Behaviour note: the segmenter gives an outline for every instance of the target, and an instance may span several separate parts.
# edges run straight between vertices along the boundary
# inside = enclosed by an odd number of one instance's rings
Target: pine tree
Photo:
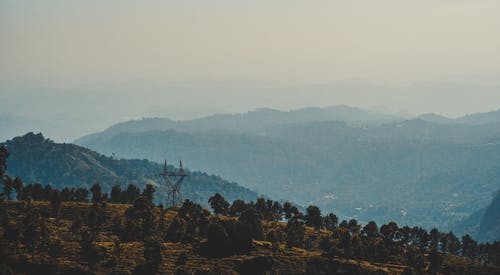
[[[3,193],[7,200],[11,200],[12,199],[12,195],[14,188],[14,182],[12,178],[10,176],[6,175],[3,178]]]
[[[430,252],[429,251],[428,259],[430,263],[429,270],[433,272],[439,272],[441,268],[442,258],[436,248],[432,248]]]
[[[100,184],[99,183],[95,183],[90,189],[90,190],[92,194],[92,202],[94,203],[98,203],[102,202],[103,196],[102,198],[102,193]]]
[[[214,196],[210,197],[208,202],[209,202],[216,215],[217,216],[221,214],[222,215],[226,215],[228,211],[229,205],[229,203],[225,200],[223,196],[218,193],[217,192]]]
[[[249,208],[243,212],[240,216],[238,220],[245,226],[249,229],[251,233],[251,237],[257,240],[263,240],[264,238],[264,234],[262,224],[262,215],[253,208]]]
[[[155,274],[159,273],[159,268],[163,260],[162,253],[163,245],[160,240],[153,238],[148,238],[144,243],[144,251],[143,253],[145,261],[145,265],[147,266],[147,272],[144,274]]]
[[[323,225],[322,225],[326,230],[333,231],[336,227],[338,222],[338,218],[335,214],[331,213],[323,217],[322,221]]]
[[[373,238],[378,236],[378,228],[377,224],[373,221],[370,221],[369,223],[364,226],[362,231],[363,235],[369,238]]]
[[[309,226],[313,227],[318,231],[321,229],[322,225],[322,218],[320,209],[316,206],[312,206],[312,205],[307,208],[305,217],[306,225]]]
[[[287,236],[287,245],[290,247],[303,247],[305,234],[305,230],[303,222],[296,218],[292,218],[287,224],[286,230]]]
[[[6,169],[7,169],[6,161],[7,157],[8,159],[9,153],[3,146],[0,146],[0,181],[3,181]]]
[[[114,185],[113,187],[112,185],[110,196],[110,202],[113,203],[122,203],[122,199],[123,199],[121,187],[118,185]]]
[[[154,192],[156,191],[153,185],[149,184],[146,184],[145,189],[143,191],[142,196],[146,199],[151,203],[153,203]]]

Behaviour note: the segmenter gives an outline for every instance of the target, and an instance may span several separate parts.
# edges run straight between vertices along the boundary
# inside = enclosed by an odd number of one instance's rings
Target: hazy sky
[[[187,118],[215,112],[235,112],[260,107],[291,108],[343,104],[394,111],[405,110],[415,113],[436,112],[452,116],[500,108],[500,0],[319,0],[241,1],[235,0],[129,1],[125,0],[107,1],[38,1],[0,0],[0,107],[9,111],[54,118],[69,111],[75,111],[74,116],[89,115],[91,111],[108,113],[100,123],[107,123],[116,119],[147,115],[168,115],[175,118]],[[54,107],[61,103],[67,104],[66,108]]]

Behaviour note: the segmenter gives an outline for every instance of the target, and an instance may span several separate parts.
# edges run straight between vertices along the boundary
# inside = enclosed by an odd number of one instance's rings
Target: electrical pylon
[[[181,196],[180,192],[182,184],[184,179],[187,175],[184,170],[182,166],[182,162],[179,160],[179,169],[176,171],[168,171],[167,163],[165,159],[164,167],[162,172],[157,175],[162,177],[168,189],[167,200],[167,207],[171,207],[178,206],[182,203],[181,200]]]

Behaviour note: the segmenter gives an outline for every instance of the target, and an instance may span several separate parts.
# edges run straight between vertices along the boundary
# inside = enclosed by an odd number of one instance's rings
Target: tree
[[[12,192],[14,189],[14,182],[12,178],[10,176],[6,175],[3,178],[3,194],[6,196],[7,200],[11,200],[12,198]]]
[[[148,200],[142,197],[138,197],[135,201],[133,206],[128,208],[125,212],[125,229],[124,236],[126,240],[144,240],[145,236],[150,236],[156,231],[157,227],[156,218],[157,220],[157,215],[153,206]]]
[[[241,215],[238,220],[245,226],[247,226],[251,234],[251,237],[258,240],[263,240],[264,238],[264,234],[262,224],[262,215],[253,208],[248,208],[248,209],[244,211]]]
[[[269,220],[268,213],[268,205],[263,197],[259,197],[256,201],[254,206],[255,210],[259,212],[265,220]]]
[[[229,228],[228,230],[229,236],[227,244],[229,248],[230,253],[244,253],[248,252],[252,249],[253,245],[252,239],[253,239],[254,232],[252,232],[252,225],[244,224],[240,221],[230,221],[225,224]],[[261,239],[263,239],[263,232],[262,234]]]
[[[359,225],[357,220],[355,219],[350,219],[348,223],[348,227],[351,234],[358,234],[361,227],[361,225]]]
[[[146,184],[145,189],[144,188],[142,196],[146,199],[152,203],[153,201],[154,194],[155,190],[154,186],[150,184]]]
[[[170,224],[168,228],[167,233],[165,237],[166,240],[176,243],[182,241],[186,233],[187,229],[187,223],[182,217],[178,216],[176,216]]]
[[[248,208],[246,203],[242,200],[234,200],[229,209],[229,215],[235,217],[239,216]]]
[[[378,228],[377,224],[373,221],[370,221],[369,223],[364,226],[362,231],[364,236],[368,237],[369,238],[373,238],[378,236]]]
[[[122,203],[122,191],[120,186],[118,185],[114,185],[113,187],[112,185],[110,196],[110,202],[113,203]]]
[[[229,207],[229,203],[218,193],[217,192],[214,196],[210,197],[208,202],[209,202],[217,217],[219,214],[226,215]]]
[[[422,270],[425,267],[425,263],[423,253],[417,249],[413,247],[409,247],[407,253],[407,259],[408,265],[414,268],[418,271]]]
[[[43,192],[40,198],[38,199],[41,200],[46,201],[50,201],[51,199],[52,194],[53,190],[52,186],[49,184],[48,184],[43,188]]]
[[[86,202],[88,201],[88,197],[89,191],[87,189],[83,188],[77,188],[74,194],[74,201],[79,202]]]
[[[140,190],[135,185],[131,184],[127,187],[123,201],[125,203],[131,204],[135,202],[136,199],[140,197]]]
[[[192,242],[196,236],[197,228],[199,232],[201,218],[205,215],[203,208],[198,204],[194,203],[190,200],[186,199],[178,212],[178,216],[186,221],[186,228],[184,236],[182,242]],[[164,223],[163,219],[159,221]]]
[[[82,257],[87,263],[88,268],[90,272],[95,272],[103,256],[102,252],[100,248],[96,243],[92,235],[88,234],[86,231],[82,231],[80,243],[81,249]]]
[[[428,256],[428,259],[430,263],[429,270],[433,272],[439,272],[441,267],[442,259],[440,254],[439,256],[439,253],[436,248],[432,248]]]
[[[439,235],[440,249],[443,253],[445,253],[449,252],[448,247],[449,249],[448,241],[449,243],[448,234],[444,233],[440,233]]]
[[[458,255],[460,250],[461,244],[459,239],[451,232],[450,232],[446,235],[448,235],[447,240],[448,238],[448,251],[454,255]]]
[[[13,186],[16,192],[16,196],[17,200],[21,200],[23,197],[23,193],[22,195],[24,184],[21,179],[22,178],[17,177],[14,179]]]
[[[343,252],[343,256],[346,258],[351,258],[352,254],[352,239],[351,235],[348,230],[344,229],[343,229],[339,231],[339,235],[340,247],[341,247]]]
[[[271,207],[270,206],[270,211],[272,215],[272,220],[276,222],[281,220],[281,218],[283,214],[283,208],[281,204],[277,201],[274,201]]]
[[[53,190],[50,200],[51,206],[51,207],[56,218],[59,219],[61,208],[61,195],[58,189]]]
[[[313,227],[318,231],[321,229],[322,225],[322,218],[320,209],[316,206],[311,205],[307,208],[307,212],[305,216],[306,225],[309,226]]]
[[[95,203],[101,203],[102,201],[102,195],[101,186],[97,183],[90,188],[90,190],[92,194],[92,202]]]
[[[429,233],[429,239],[430,243],[429,244],[430,249],[438,249],[439,244],[439,240],[440,234],[438,230],[439,229],[433,228]]]
[[[9,152],[2,146],[0,146],[0,181],[2,181],[4,177],[7,166],[6,164],[6,160],[8,157],[9,156]]]
[[[227,254],[227,245],[228,233],[224,227],[221,222],[212,223],[208,226],[207,235],[208,242],[207,243],[207,249],[206,254],[214,256],[221,256]]]
[[[24,218],[21,226],[22,230],[23,242],[29,253],[30,252],[32,257],[32,261],[34,262],[35,256],[40,240],[40,227],[39,229],[41,217],[39,212],[33,207],[31,203],[28,203],[25,210],[25,218]]]
[[[394,222],[389,222],[388,224],[384,224],[380,229],[380,232],[386,240],[388,240],[393,241],[399,229],[397,224]]]
[[[476,257],[477,253],[477,243],[475,240],[474,241],[470,235],[467,234],[462,237],[462,256],[467,257],[473,260]]]
[[[145,264],[146,268],[140,273],[145,274],[158,274],[160,265],[163,260],[162,253],[163,245],[160,240],[153,238],[148,238],[144,243],[144,250],[143,254],[145,259]]]
[[[64,201],[74,201],[75,190],[76,189],[72,188],[71,189],[66,187],[61,190],[61,200]]]
[[[296,218],[292,218],[287,224],[286,230],[287,236],[287,245],[290,247],[302,247],[304,242],[305,232],[305,230],[303,222],[302,222]]]
[[[323,228],[327,229],[325,230],[333,231],[336,227],[338,222],[338,218],[335,214],[331,213],[330,213],[324,217],[323,218]]]
[[[283,205],[283,212],[285,216],[285,218],[289,221],[294,217],[299,216],[300,214],[300,212],[297,207],[293,206],[291,203],[287,202],[286,201]]]

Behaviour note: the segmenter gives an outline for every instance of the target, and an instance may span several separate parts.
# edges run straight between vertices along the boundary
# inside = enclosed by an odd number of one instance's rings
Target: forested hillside
[[[84,148],[71,144],[59,144],[47,139],[40,134],[29,133],[24,136],[18,137],[1,144],[9,151],[10,155],[7,161],[7,174],[13,177],[18,176],[26,183],[38,182],[44,184],[51,184],[52,187],[61,189],[65,187],[84,187],[88,188],[94,184],[99,182],[105,191],[109,191],[112,185],[118,184],[124,189],[130,184],[134,184],[141,188],[150,183],[157,188],[157,198],[161,203],[166,197],[166,187],[156,175],[161,172],[162,168],[160,164],[145,160],[133,159],[135,160],[119,159],[105,156]],[[232,182],[226,181],[219,177],[201,172],[187,170],[188,175],[184,181],[182,192],[184,197],[205,205],[208,197],[214,193],[218,192],[231,199],[255,199],[257,194]],[[174,169],[171,165],[169,169]]]
[[[271,126],[252,131],[254,121],[249,114],[226,116],[217,123],[217,115],[200,121],[207,122],[199,129],[190,128],[192,121],[163,123],[161,119],[146,119],[118,124],[103,132],[77,140],[78,144],[108,155],[115,154],[120,157],[136,157],[160,161],[166,154],[168,159],[188,159],[192,168],[209,171],[276,198],[288,199],[303,205],[314,203],[325,209],[333,210],[345,217],[355,217],[364,221],[372,218],[382,223],[392,219],[404,223],[449,229],[451,224],[487,206],[491,199],[491,194],[500,187],[500,128],[494,114],[488,115],[490,124],[484,124],[473,116],[457,119],[439,119],[434,115],[426,115],[421,118],[384,123],[356,123],[352,121],[333,116],[306,120],[307,116],[296,118],[296,113],[288,115],[295,119],[283,120],[276,119],[273,111],[267,111],[262,117],[262,124]],[[237,128],[227,121],[228,117],[237,122]],[[278,117],[286,117],[288,113],[279,113]]]
[[[498,274],[499,242],[484,244],[479,244],[467,235],[460,239],[452,233],[442,233],[435,229],[430,231],[417,227],[399,226],[393,222],[379,226],[373,221],[363,225],[353,220],[339,222],[334,214],[322,215],[320,208],[309,206],[306,213],[302,213],[288,203],[282,204],[262,199],[252,202],[236,201],[231,205],[218,193],[209,199],[214,214],[187,199],[181,207],[167,208],[155,206],[145,197],[139,197],[131,204],[113,204],[102,200],[105,196],[93,189],[92,202],[62,202],[54,197],[49,201],[5,201],[0,195],[0,268],[7,274],[186,274],[200,275],[231,274],[255,275],[260,274],[441,274]]]

